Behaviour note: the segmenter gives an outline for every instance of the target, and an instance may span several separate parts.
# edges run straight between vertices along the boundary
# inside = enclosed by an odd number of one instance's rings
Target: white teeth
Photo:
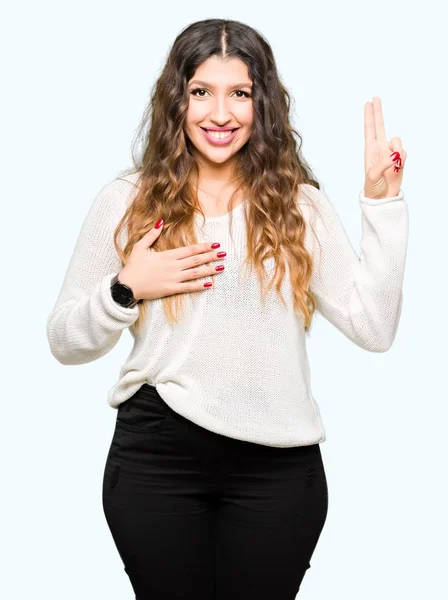
[[[223,139],[230,136],[232,133],[232,131],[231,130],[226,132],[220,132],[207,130],[207,133],[213,137],[217,139]]]

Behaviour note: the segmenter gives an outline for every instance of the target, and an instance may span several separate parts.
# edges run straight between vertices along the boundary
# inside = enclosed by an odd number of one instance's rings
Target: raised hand
[[[386,136],[381,101],[379,97],[374,97],[372,102],[366,102],[364,112],[365,148],[365,179],[364,192],[365,196],[374,199],[380,199],[397,195],[401,187],[403,176],[403,169],[408,153],[403,149],[400,137],[393,137],[388,143]]]

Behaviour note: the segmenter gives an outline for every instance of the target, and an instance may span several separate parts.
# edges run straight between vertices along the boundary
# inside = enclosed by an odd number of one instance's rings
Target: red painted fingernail
[[[220,243],[213,243],[211,246],[212,249],[215,249],[220,247]]]
[[[163,220],[164,219],[159,219],[155,225],[155,228],[158,229],[162,226]]]
[[[396,151],[394,152],[389,156],[391,157],[393,161],[397,160],[400,156],[400,153]]]
[[[401,169],[400,168],[396,166],[394,166],[394,171],[397,172]]]
[[[402,163],[402,159],[400,158],[398,158],[396,162],[397,166],[400,167],[401,167]]]
[[[212,286],[212,283],[210,282],[206,282],[205,284],[204,282],[204,287],[208,288]]]

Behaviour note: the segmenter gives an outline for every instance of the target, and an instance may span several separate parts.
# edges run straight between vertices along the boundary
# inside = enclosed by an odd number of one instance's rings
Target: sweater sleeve
[[[116,345],[124,329],[134,323],[139,315],[139,304],[131,308],[120,307],[113,299],[110,292],[110,282],[115,275],[121,271],[122,265],[113,242],[114,231],[126,209],[126,204],[131,192],[135,187],[131,182],[121,179],[116,179],[103,187],[94,200],[83,223],[57,299],[53,309],[47,319],[46,330],[51,353],[61,363],[67,365],[81,364],[91,362],[103,356]],[[122,231],[119,240],[121,247],[126,234]]]
[[[355,252],[340,219],[328,198],[322,191],[309,184],[305,184],[306,197],[311,197],[315,208],[308,211],[309,203],[305,202],[305,213],[309,223],[311,216],[315,215],[313,232],[308,228],[306,236],[306,244],[314,259],[313,274],[310,281],[310,291],[315,297],[318,311],[349,339],[362,348],[372,352],[384,352],[390,349],[396,334],[401,314],[403,295],[402,289],[405,267],[408,237],[408,208],[401,188],[397,196],[377,200],[366,197],[362,190],[358,198],[361,209],[362,236],[359,257]]]

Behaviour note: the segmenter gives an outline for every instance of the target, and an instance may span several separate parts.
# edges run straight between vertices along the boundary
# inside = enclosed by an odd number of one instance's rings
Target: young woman
[[[270,46],[257,31],[235,20],[210,19],[190,24],[176,38],[141,125],[142,152],[133,169],[103,187],[86,217],[58,298],[46,325],[51,352],[63,364],[81,364],[99,359],[115,346],[127,326],[134,337],[134,346],[107,398],[117,411],[116,425],[104,470],[103,503],[106,520],[138,600],[195,599],[294,600],[327,518],[328,490],[319,444],[327,439],[317,402],[312,395],[306,343],[315,309],[358,346],[372,352],[386,352],[393,342],[400,318],[408,231],[408,212],[401,185],[406,154],[399,138],[386,141],[380,98],[365,104],[365,185],[359,196],[362,221],[361,256],[356,254],[337,215],[299,151],[289,119],[289,95],[281,83]]]

